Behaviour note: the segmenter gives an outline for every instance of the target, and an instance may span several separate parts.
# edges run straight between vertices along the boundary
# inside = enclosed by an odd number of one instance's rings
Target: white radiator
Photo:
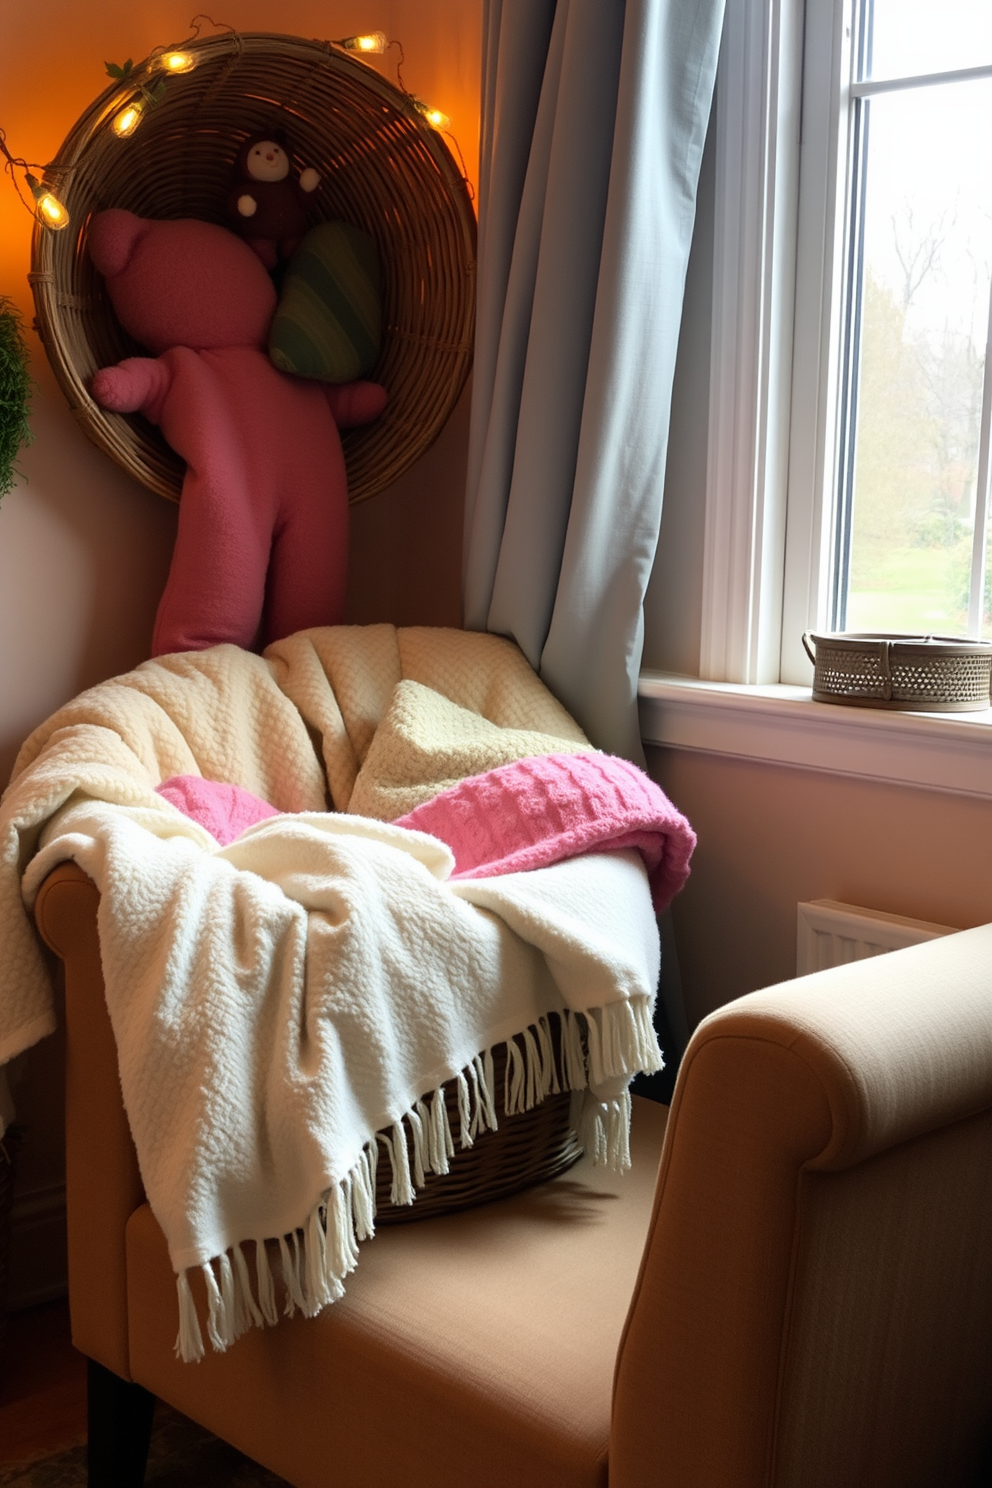
[[[953,927],[880,912],[825,899],[799,903],[797,907],[797,972],[798,976],[895,950],[955,932]]]

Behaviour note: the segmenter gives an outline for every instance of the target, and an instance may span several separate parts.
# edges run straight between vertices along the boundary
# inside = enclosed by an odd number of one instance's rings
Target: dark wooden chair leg
[[[143,1488],[155,1401],[155,1397],[142,1386],[125,1380],[98,1363],[87,1360],[88,1416],[87,1488]]]

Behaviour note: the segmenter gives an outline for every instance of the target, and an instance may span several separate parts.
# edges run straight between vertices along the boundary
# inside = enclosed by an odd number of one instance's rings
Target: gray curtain
[[[673,374],[701,154],[713,91],[723,0],[487,0],[484,43],[478,322],[467,499],[464,591],[466,627],[510,635],[597,746],[642,763],[635,694],[643,637],[642,600],[655,553],[660,522]]]

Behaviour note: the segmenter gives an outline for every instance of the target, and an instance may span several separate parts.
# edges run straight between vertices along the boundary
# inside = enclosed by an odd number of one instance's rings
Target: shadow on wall
[[[351,544],[346,619],[351,625],[387,622],[397,625],[461,626],[461,565],[464,498],[471,388],[470,379],[441,434],[427,453],[390,488],[351,509]]]
[[[70,697],[98,681],[135,666],[147,656],[154,613],[166,576],[175,533],[177,508],[135,484],[81,434],[35,340],[32,371],[38,387],[33,403],[34,442],[23,450],[18,463],[24,478],[0,504],[0,630],[6,641],[0,656],[0,778],[5,786],[19,746],[30,731]]]
[[[134,482],[80,433],[43,357],[37,354],[34,367],[42,395],[36,401],[35,442],[24,451],[19,464],[25,477],[0,506],[0,628],[14,640],[0,659],[0,679],[6,703],[0,715],[0,782],[7,783],[20,745],[33,728],[69,698],[106,677],[130,670],[147,657],[155,611],[167,576],[179,508]],[[461,622],[460,576],[464,488],[470,397],[469,386],[435,444],[412,469],[387,490],[353,508],[347,623],[458,626]],[[65,635],[65,615],[72,614],[73,635]],[[71,451],[72,481],[66,481],[67,451]]]

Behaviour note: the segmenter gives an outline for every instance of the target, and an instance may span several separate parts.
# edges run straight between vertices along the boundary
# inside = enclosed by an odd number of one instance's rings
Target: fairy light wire
[[[209,24],[216,31],[238,37],[235,28],[226,23],[216,21],[207,14],[199,13],[189,21],[189,35],[181,42],[157,47],[137,66],[130,59],[121,66],[110,63],[105,64],[108,76],[123,87],[137,89],[137,96],[133,97],[114,116],[111,126],[119,138],[129,138],[136,130],[146,112],[163,100],[169,77],[185,75],[194,70],[198,62],[195,52],[189,50],[190,46],[199,40],[203,24]]]
[[[42,179],[51,166],[14,156],[7,147],[5,131],[0,127],[0,152],[4,157],[4,170],[10,177],[19,199],[32,218],[55,230],[68,225],[69,213],[54,191],[32,173],[40,170]],[[16,171],[21,171],[34,200],[32,204],[25,198]],[[54,207],[54,212],[48,204]]]
[[[145,113],[163,99],[168,77],[184,75],[195,68],[198,59],[186,49],[199,39],[203,24],[209,24],[215,30],[237,36],[237,29],[200,12],[189,22],[190,34],[180,43],[156,48],[136,67],[129,58],[123,65],[105,63],[107,74],[123,88],[131,89],[135,95],[114,115],[111,127],[120,138],[129,138],[137,129]],[[12,155],[7,147],[5,132],[0,128],[0,150],[4,157],[4,169],[10,176],[22,204],[34,219],[55,230],[65,226],[69,220],[68,211],[52,190],[32,173],[38,169],[43,177],[50,167]],[[463,180],[473,198],[474,192],[457,138],[451,131],[449,117],[413,94],[403,80],[404,48],[397,39],[388,40],[384,32],[369,32],[339,39],[332,43],[353,55],[362,56],[382,55],[394,46],[398,52],[396,70],[397,84],[418,114],[437,132],[443,134],[451,141],[457,154]],[[21,171],[34,200],[33,205],[26,200],[16,172]],[[152,81],[147,81],[155,70],[161,74]]]
[[[403,80],[403,67],[405,63],[405,53],[402,44],[394,38],[387,41],[383,32],[354,35],[331,42],[353,55],[381,55],[393,47],[397,48],[396,78],[399,89],[413,105],[419,115],[438,133],[445,135],[453,146],[458,158],[462,177],[471,199],[475,198],[474,186],[469,178],[464,157],[457,139],[450,128],[450,120],[443,111],[434,109],[411,91]],[[376,37],[377,44],[380,39],[385,45],[364,48],[360,43],[370,37]]]

